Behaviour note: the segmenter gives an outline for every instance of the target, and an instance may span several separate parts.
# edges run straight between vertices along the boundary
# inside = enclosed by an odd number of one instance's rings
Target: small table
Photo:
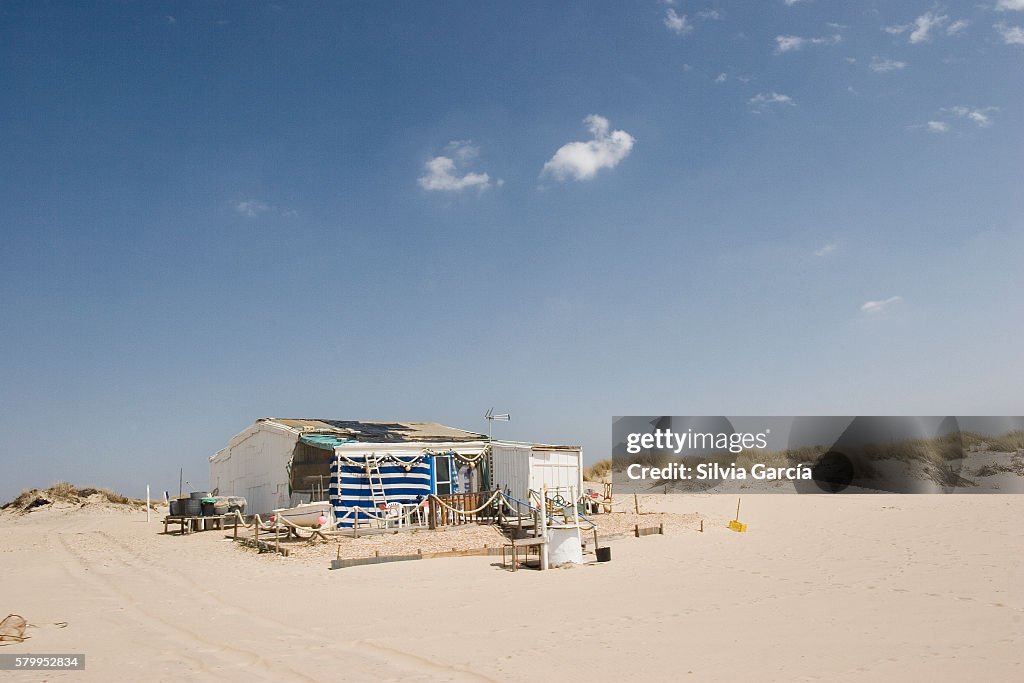
[[[546,543],[546,539],[539,537],[534,538],[520,539],[513,540],[507,543],[502,546],[502,566],[506,565],[506,553],[511,548],[512,562],[512,571],[516,571],[518,567],[518,550],[522,548],[527,551],[523,559],[524,562],[528,561],[531,550],[531,548],[535,548],[539,557],[541,555],[540,550],[542,545]]]

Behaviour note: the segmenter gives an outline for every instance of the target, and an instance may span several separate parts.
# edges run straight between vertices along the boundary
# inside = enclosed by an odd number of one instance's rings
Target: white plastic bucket
[[[548,531],[548,555],[549,565],[554,566],[568,563],[583,564],[582,549],[579,536],[579,530],[574,526],[549,526]]]

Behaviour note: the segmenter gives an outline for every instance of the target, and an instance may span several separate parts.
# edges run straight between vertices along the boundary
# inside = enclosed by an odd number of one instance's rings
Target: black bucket
[[[180,504],[178,500],[174,499],[169,500],[169,516],[179,516],[183,513],[179,509]]]
[[[215,508],[215,503],[211,502],[201,501],[201,516],[213,516]]]
[[[595,549],[596,557],[598,562],[607,562],[611,561],[611,546],[605,546],[603,547],[599,547]]]

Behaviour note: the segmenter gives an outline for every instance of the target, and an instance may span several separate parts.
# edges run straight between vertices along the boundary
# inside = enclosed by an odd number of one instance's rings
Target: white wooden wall
[[[508,444],[494,443],[492,447],[493,458],[492,479],[495,486],[507,491],[515,498],[526,502],[530,490],[539,491],[542,486],[567,488],[572,487],[578,494],[582,487],[582,461],[581,450],[546,449],[526,444]]]
[[[247,513],[265,514],[276,508],[289,506],[287,466],[292,454],[297,438],[295,433],[261,423],[257,423],[234,438],[229,446],[223,449],[210,459],[209,468],[210,490],[219,489],[219,495],[237,495],[247,497]]]
[[[571,487],[578,496],[582,486],[581,450],[547,450],[542,448],[534,447],[531,454],[531,479],[530,488],[536,491],[540,490],[543,486],[566,489]]]

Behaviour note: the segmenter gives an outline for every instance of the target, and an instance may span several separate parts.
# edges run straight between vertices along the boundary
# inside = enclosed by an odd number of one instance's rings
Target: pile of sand
[[[46,489],[29,489],[24,491],[14,499],[0,506],[0,513],[5,514],[23,515],[43,509],[78,509],[89,508],[116,509],[132,511],[145,510],[145,501],[128,497],[105,488],[81,487],[65,482],[59,482]]]

